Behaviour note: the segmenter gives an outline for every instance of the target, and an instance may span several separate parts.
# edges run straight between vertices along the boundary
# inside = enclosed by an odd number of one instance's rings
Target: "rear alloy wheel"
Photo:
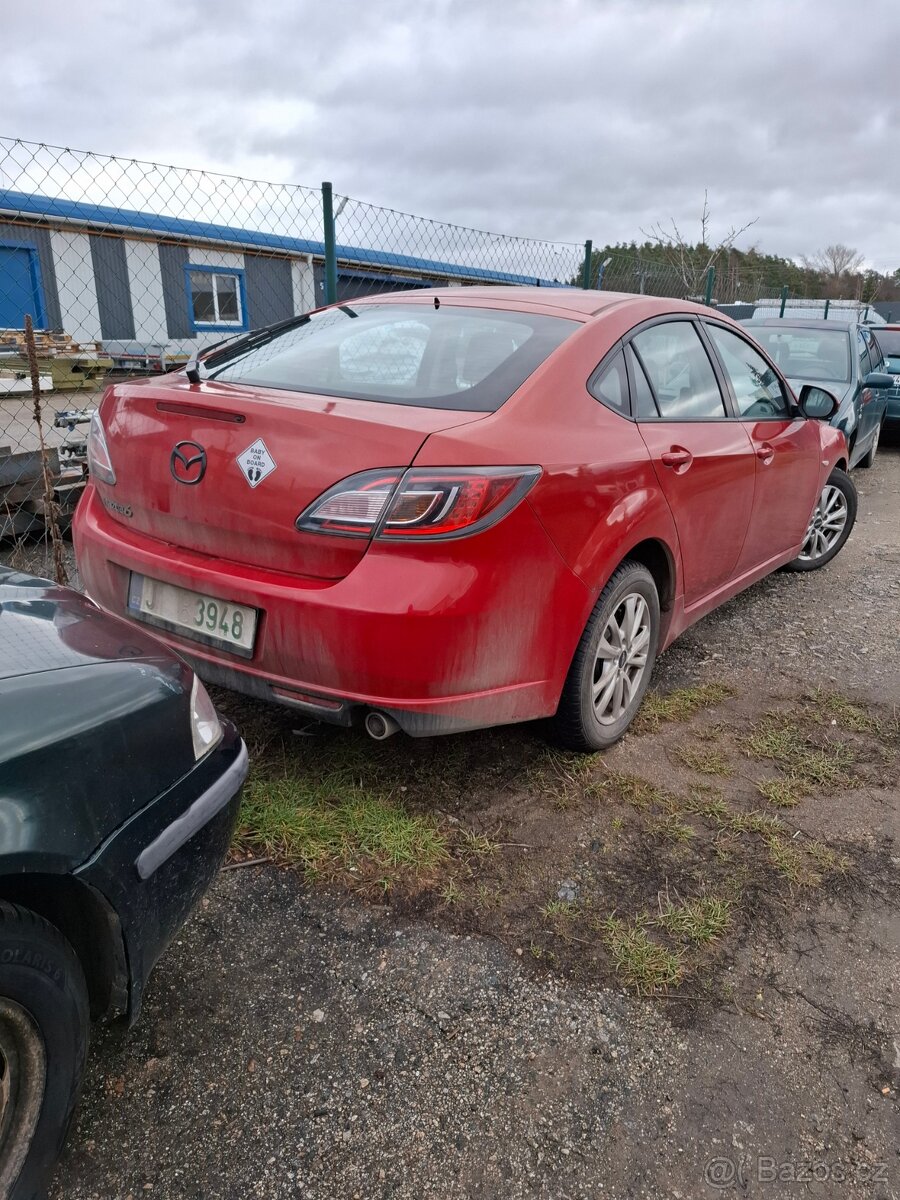
[[[868,452],[860,461],[859,466],[865,468],[871,468],[874,464],[881,434],[882,423],[879,422],[874,433],[873,441]]]
[[[601,593],[580,641],[567,677],[554,723],[554,730],[559,741],[570,748],[590,752],[607,748],[619,740],[637,712],[649,682],[658,647],[660,620],[659,596],[653,578],[642,564],[626,560],[617,570]]]
[[[825,485],[810,519],[804,544],[798,557],[788,564],[788,569],[796,571],[808,571],[818,569],[832,560],[841,549],[849,536],[855,522],[857,510],[857,495],[855,486],[846,473],[835,467]]]
[[[70,944],[54,927],[31,911],[0,901],[0,1197],[11,1200],[34,1200],[43,1195],[64,1139],[78,1093],[86,1056],[89,1025],[88,995],[82,968]]]

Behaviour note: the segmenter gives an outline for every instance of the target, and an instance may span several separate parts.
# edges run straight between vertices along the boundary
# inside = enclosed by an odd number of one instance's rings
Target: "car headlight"
[[[191,728],[195,760],[199,760],[212,750],[222,738],[223,731],[212,701],[199,678],[195,674],[193,682],[190,702]]]

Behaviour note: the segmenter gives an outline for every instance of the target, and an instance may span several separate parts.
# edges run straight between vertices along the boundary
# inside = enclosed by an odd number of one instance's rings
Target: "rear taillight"
[[[113,468],[99,411],[94,411],[91,419],[87,443],[88,472],[90,476],[110,485],[116,485],[116,476]]]
[[[477,468],[416,468],[404,470],[367,471],[347,478],[327,491],[299,516],[296,525],[299,530],[383,540],[411,540],[467,536],[487,528],[507,515],[531,488],[542,472],[539,467],[481,467]]]

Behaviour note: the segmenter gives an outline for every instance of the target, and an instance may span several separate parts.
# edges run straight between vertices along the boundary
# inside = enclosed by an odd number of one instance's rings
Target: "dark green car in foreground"
[[[192,670],[157,640],[130,624],[104,614],[82,595],[49,582],[0,568],[0,1197],[27,1200],[42,1196],[75,1104],[86,1057],[90,1018],[112,1013],[133,1021],[139,1010],[142,990],[154,963],[205,890],[227,851],[247,770],[247,748],[231,725],[220,722],[210,699]]]
[[[883,355],[869,328],[854,321],[790,318],[747,319],[741,322],[779,367],[796,394],[807,384],[823,388],[833,394],[840,404],[830,423],[843,431],[847,441],[850,468],[873,466],[885,418],[888,392],[895,380],[886,372]]]

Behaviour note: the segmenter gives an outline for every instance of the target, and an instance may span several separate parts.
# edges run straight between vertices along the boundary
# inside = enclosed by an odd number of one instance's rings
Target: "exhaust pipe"
[[[398,731],[400,727],[396,720],[386,714],[376,711],[371,711],[365,716],[364,725],[366,731],[374,740],[381,741],[386,739]]]

